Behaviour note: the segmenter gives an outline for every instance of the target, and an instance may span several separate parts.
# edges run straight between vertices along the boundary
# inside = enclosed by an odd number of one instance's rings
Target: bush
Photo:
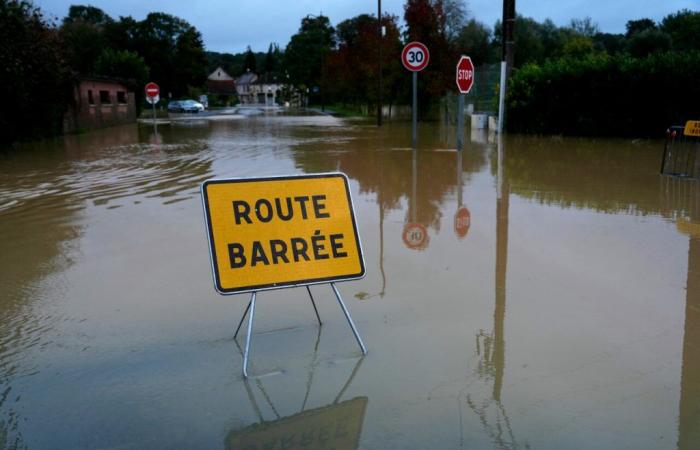
[[[669,125],[682,123],[697,116],[700,99],[700,52],[694,51],[685,53],[673,52],[657,53],[638,59],[625,54],[610,56],[606,54],[591,54],[579,59],[565,58],[547,61],[540,66],[531,64],[514,71],[510,81],[507,102],[508,111],[506,127],[509,131],[531,133],[576,135],[660,137]]]

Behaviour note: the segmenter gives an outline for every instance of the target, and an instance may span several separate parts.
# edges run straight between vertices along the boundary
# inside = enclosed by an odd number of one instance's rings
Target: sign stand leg
[[[245,318],[247,315],[251,305],[251,302],[249,302],[243,315],[237,327],[236,331],[234,335],[234,338],[235,340],[243,323]]]
[[[322,325],[322,321],[321,321],[319,313],[313,297],[309,287],[307,284],[306,288],[310,298],[316,315],[319,325],[320,326]]]
[[[244,378],[248,378],[247,368],[250,350],[250,346],[255,308],[256,292],[253,292],[250,303],[250,312],[247,331],[246,341],[244,354],[243,369],[243,374]]]
[[[359,345],[361,348],[363,355],[367,353],[367,350],[360,336],[346,307],[334,283],[330,283],[331,286],[347,320]]]

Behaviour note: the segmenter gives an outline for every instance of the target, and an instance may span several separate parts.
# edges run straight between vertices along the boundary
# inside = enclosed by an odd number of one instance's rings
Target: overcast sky
[[[207,50],[236,53],[244,50],[248,44],[256,51],[266,51],[270,42],[276,42],[284,49],[291,35],[298,30],[301,18],[309,14],[317,15],[321,13],[329,17],[333,25],[362,13],[377,13],[377,2],[373,0],[128,0],[91,0],[84,3],[79,0],[35,0],[34,3],[50,16],[60,19],[66,15],[70,4],[90,4],[102,9],[114,18],[129,15],[140,21],[151,11],[165,12],[181,17],[196,27],[202,34]],[[571,19],[589,16],[598,24],[602,32],[624,33],[626,20],[648,17],[658,21],[666,15],[684,8],[695,10],[700,9],[700,0],[516,0],[516,7],[519,14],[532,17],[539,21],[549,18],[559,25],[568,24]],[[502,0],[467,0],[467,6],[471,16],[491,26],[501,16]],[[404,0],[382,0],[383,11],[402,17]]]

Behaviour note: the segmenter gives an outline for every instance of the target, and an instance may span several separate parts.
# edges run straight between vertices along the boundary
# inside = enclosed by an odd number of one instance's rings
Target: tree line
[[[148,14],[144,20],[138,21],[129,16],[114,19],[98,8],[90,6],[71,5],[67,16],[58,23],[45,17],[41,10],[26,0],[0,0],[0,59],[3,63],[0,95],[3,100],[0,110],[0,142],[12,142],[18,139],[57,135],[61,133],[64,114],[73,101],[73,88],[81,77],[97,77],[119,79],[136,92],[138,105],[143,98],[143,86],[149,79],[158,80],[163,95],[171,94],[175,97],[186,95],[191,88],[202,85],[206,78],[206,57],[201,35],[198,30],[183,19],[164,13],[155,12]]]
[[[516,68],[508,87],[506,124],[509,131],[528,133],[603,136],[660,137],[670,125],[683,125],[688,119],[699,119],[700,87],[697,82],[700,75],[700,14],[686,9],[665,16],[659,23],[647,18],[627,21],[625,34],[600,33],[590,21],[580,24],[580,35],[562,42],[560,35],[550,32],[552,27],[530,21],[519,28],[516,23],[516,37],[522,34],[516,53]]]
[[[293,86],[308,95],[312,103],[335,104],[365,112],[374,111],[380,97],[384,104],[410,104],[410,78],[399,60],[403,44],[416,40],[425,43],[430,51],[430,63],[420,76],[419,103],[433,106],[454,89],[454,66],[460,54],[470,55],[477,67],[500,62],[501,24],[499,20],[491,27],[470,16],[463,0],[405,0],[402,27],[398,16],[361,14],[332,25],[328,17],[310,15],[301,19],[300,27],[283,48],[272,42],[266,52],[219,53],[205,51],[200,32],[183,19],[155,11],[139,21],[129,16],[114,19],[95,6],[71,5],[67,16],[57,23],[48,19],[29,0],[0,0],[0,57],[4,64],[0,93],[4,101],[0,111],[0,141],[9,142],[20,138],[59,134],[64,112],[72,100],[72,89],[79,78],[87,76],[117,78],[130,85],[141,102],[143,84],[150,79],[159,83],[164,96],[182,97],[202,90],[207,74],[220,66],[234,76],[250,71]],[[507,126],[511,131],[541,133],[643,135],[692,114],[700,96],[695,82],[700,68],[700,13],[684,10],[666,16],[659,22],[646,18],[628,21],[625,34],[602,33],[590,18],[573,19],[565,26],[517,15],[515,26],[516,51],[507,97]],[[382,88],[379,92],[379,49],[381,48]],[[430,108],[421,108],[421,115],[430,114]],[[654,118],[643,116],[651,110]]]

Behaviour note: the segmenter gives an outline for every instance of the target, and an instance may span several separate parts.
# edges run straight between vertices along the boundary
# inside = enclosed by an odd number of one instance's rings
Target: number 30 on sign
[[[405,46],[402,52],[402,62],[405,68],[410,71],[417,72],[423,70],[428,64],[430,57],[428,49],[425,45],[419,42],[411,42]]]

